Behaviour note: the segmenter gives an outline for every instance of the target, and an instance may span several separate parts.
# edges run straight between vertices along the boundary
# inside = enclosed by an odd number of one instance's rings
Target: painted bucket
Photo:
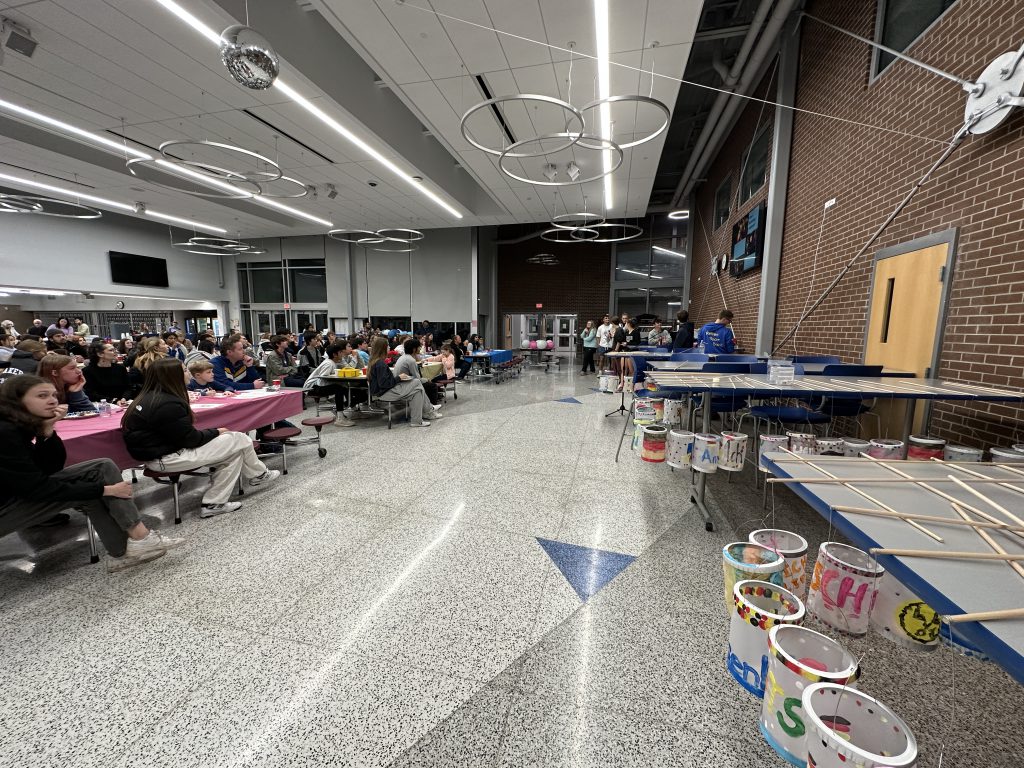
[[[655,412],[656,421],[664,421],[665,415],[665,400],[662,398],[651,398],[650,402]]]
[[[612,376],[603,374],[598,377],[598,388],[600,392],[612,392]]]
[[[768,632],[775,626],[803,623],[805,608],[800,599],[784,588],[758,580],[745,580],[735,583],[733,590],[733,608],[730,619],[729,642],[726,664],[729,673],[738,684],[750,693],[758,697],[763,697],[769,664],[768,649]]]
[[[916,740],[906,723],[881,702],[858,689],[824,682],[810,685],[803,690],[802,699],[806,725],[807,765],[817,768],[910,768],[917,763],[918,752]]]
[[[751,532],[748,538],[749,541],[771,549],[783,557],[785,562],[783,572],[783,586],[803,601],[806,597],[807,583],[806,571],[808,550],[808,543],[805,538],[793,532],[780,529],[760,529]]]
[[[743,471],[748,436],[742,433],[726,431],[721,434],[719,469],[727,471]]]
[[[771,628],[768,639],[769,665],[759,727],[762,734],[770,746],[787,761],[802,768],[806,765],[806,726],[802,709],[802,691],[811,683],[828,682],[840,685],[854,685],[860,672],[856,658],[841,644],[823,634],[799,625],[786,624]]]
[[[675,399],[664,399],[664,422],[670,426],[682,424],[683,412],[682,401]]]
[[[789,447],[792,452],[799,454],[811,455],[815,453],[816,449],[816,438],[815,434],[786,431],[789,438]]]
[[[976,448],[966,446],[954,445],[948,445],[944,448],[943,455],[943,459],[948,462],[981,462],[983,458],[983,450]]]
[[[668,433],[666,452],[666,463],[675,468],[689,467],[691,462],[695,436],[693,432],[672,430]]]
[[[930,436],[914,435],[910,435],[907,454],[907,460],[928,461],[934,458],[943,459],[944,449],[947,441],[944,439]]]
[[[789,444],[789,439],[788,435],[759,435],[758,456],[758,469],[763,472],[768,472],[762,461],[765,453],[777,451],[781,448],[788,448]]]
[[[651,399],[638,397],[635,401],[634,406],[634,424],[649,424],[657,421],[656,412]]]
[[[733,588],[737,582],[748,580],[761,580],[782,587],[782,572],[784,568],[784,558],[772,550],[755,543],[736,541],[722,547],[726,613],[731,613],[733,609]]]
[[[1017,463],[1024,462],[1024,454],[1012,449],[993,447],[989,448],[990,459],[994,463]]]
[[[858,457],[860,453],[867,452],[870,446],[869,441],[856,438],[845,437],[843,440],[843,455],[850,457]]]
[[[808,611],[821,621],[834,629],[856,636],[864,635],[868,632],[870,612],[880,580],[885,571],[865,551],[835,542],[824,542],[820,546],[812,576],[807,603]]]
[[[708,474],[716,472],[719,461],[720,443],[718,435],[712,434],[695,434],[691,460],[691,465],[694,470]]]
[[[643,461],[658,463],[664,462],[666,457],[666,447],[668,428],[662,424],[643,425],[641,456]]]
[[[842,438],[820,437],[816,439],[816,451],[819,455],[834,456],[844,456],[844,442]]]
[[[880,634],[906,648],[917,651],[931,651],[938,647],[939,643],[940,618],[937,612],[907,588],[890,573],[886,573],[880,581],[878,592],[870,612],[870,626]]]
[[[887,439],[874,439],[870,441],[867,453],[869,456],[879,459],[902,459],[904,454],[904,444],[901,440]]]

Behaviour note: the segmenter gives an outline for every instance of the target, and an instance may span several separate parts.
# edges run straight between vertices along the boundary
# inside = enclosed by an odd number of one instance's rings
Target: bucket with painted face
[[[655,415],[655,420],[660,422],[664,421],[665,413],[665,400],[662,398],[651,398],[650,401],[651,405],[654,409]]]
[[[787,431],[787,435],[790,443],[789,447],[792,452],[804,455],[813,455],[816,451],[816,436],[813,434]]]
[[[805,688],[802,695],[802,705],[806,727],[807,765],[819,768],[909,768],[917,764],[918,751],[916,740],[904,721],[878,700],[857,689],[831,683],[815,683]]]
[[[712,434],[695,434],[691,460],[691,465],[694,470],[708,474],[716,472],[719,463],[720,441],[718,435]]]
[[[647,462],[658,463],[664,462],[666,457],[666,448],[668,429],[664,424],[652,424],[641,427],[643,431],[641,453],[642,460]]]
[[[879,588],[870,612],[870,626],[880,634],[906,648],[918,651],[931,651],[938,647],[939,643],[940,618],[937,612],[902,584],[890,573],[886,573],[880,581]]]
[[[870,446],[869,441],[857,438],[843,437],[843,455],[849,457],[859,457],[860,453],[867,452]]]
[[[907,460],[929,461],[933,458],[942,459],[946,443],[945,439],[930,436],[916,435],[910,435],[907,453]]]
[[[867,634],[870,612],[880,580],[885,571],[865,552],[857,548],[835,542],[824,542],[820,546],[811,581],[807,604],[809,613],[836,630],[857,636]]]
[[[785,562],[783,572],[783,586],[803,601],[806,595],[807,581],[806,569],[808,550],[808,543],[805,538],[793,532],[780,529],[760,529],[752,532],[748,537],[749,541],[771,549],[783,557]]]
[[[691,431],[671,430],[668,435],[666,450],[666,463],[675,468],[690,467],[695,435]]]
[[[664,422],[670,426],[681,426],[683,414],[682,401],[675,399],[664,399]]]
[[[759,727],[762,734],[771,747],[788,762],[801,767],[806,766],[806,719],[802,709],[802,692],[811,683],[826,682],[842,685],[855,685],[860,671],[856,658],[841,644],[823,634],[799,625],[784,624],[770,629],[768,639],[769,664]]]
[[[726,660],[727,669],[735,681],[750,693],[760,698],[764,693],[769,664],[768,653],[768,632],[775,626],[803,623],[805,608],[800,599],[784,588],[758,580],[745,580],[735,583],[733,590],[733,609],[730,620],[729,645]]]
[[[844,442],[842,438],[824,437],[820,437],[816,439],[816,451],[819,455],[834,456],[844,456]]]
[[[948,462],[981,462],[983,458],[983,453],[982,449],[965,446],[955,445],[948,445],[944,448],[943,455],[943,459]]]
[[[789,439],[788,435],[759,435],[758,456],[758,469],[767,474],[768,470],[764,465],[762,460],[765,453],[776,451],[789,447]]]
[[[903,459],[904,453],[904,444],[901,440],[887,439],[874,439],[870,441],[867,453],[870,456],[877,459],[886,459],[890,460]]]
[[[721,435],[719,469],[727,471],[743,471],[748,436],[742,433],[725,431]]]
[[[1012,449],[992,447],[989,450],[990,458],[993,463],[1019,463],[1024,462],[1024,454]]]
[[[748,580],[761,580],[782,587],[782,574],[784,567],[784,558],[770,549],[755,543],[738,541],[730,543],[722,548],[726,611],[731,612],[733,608],[733,588],[737,582]]]

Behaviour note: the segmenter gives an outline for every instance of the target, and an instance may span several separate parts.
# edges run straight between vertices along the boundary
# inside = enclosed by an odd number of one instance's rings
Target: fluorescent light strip
[[[610,95],[609,51],[610,47],[608,0],[594,0],[598,83],[598,94],[600,99],[607,99]],[[612,154],[610,150],[603,151],[604,185],[604,205],[606,213],[610,213],[613,207],[612,164]],[[610,104],[605,101],[599,106],[601,137],[612,140]]]
[[[619,267],[618,270],[632,274],[638,275],[647,278],[660,280],[665,278],[658,276],[652,274],[648,276],[648,273]],[[642,290],[647,290],[645,289],[639,289]]]
[[[659,252],[675,256],[682,258],[686,258],[686,254],[655,245],[653,245],[652,249]]]
[[[150,155],[126,146],[122,143],[62,121],[5,100],[0,99],[0,108],[29,119],[74,135],[104,146],[122,154],[126,153],[134,157],[149,160],[153,159]]]
[[[156,0],[156,2],[165,8],[194,29],[213,43],[219,46],[220,42],[220,35],[193,15],[176,3],[171,0]]]
[[[141,295],[106,293],[90,291],[83,291],[82,293],[91,296],[101,296],[125,298],[137,298],[156,301],[169,301],[193,303],[204,304],[214,304],[215,302],[205,299],[188,299],[167,297],[156,295]]]
[[[223,234],[227,232],[226,229],[199,222],[192,219],[165,214],[157,211],[146,209],[145,212],[146,215],[166,221],[180,224],[185,227],[206,231],[210,231]]]
[[[42,295],[46,296],[53,295],[66,295],[65,291],[29,288],[22,288],[2,287],[0,290],[1,291],[13,294],[32,295]]]

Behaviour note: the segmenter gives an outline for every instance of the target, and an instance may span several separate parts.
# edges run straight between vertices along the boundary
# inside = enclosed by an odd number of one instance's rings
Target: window
[[[678,246],[673,249],[671,239],[653,243],[654,246],[660,246],[663,250],[653,247],[651,253],[651,277],[656,278],[681,281],[684,277],[685,259],[683,255],[684,251]]]
[[[327,300],[326,279],[326,269],[322,260],[289,260],[288,267],[291,301],[295,303],[310,303],[325,304]]]
[[[646,280],[649,275],[649,266],[650,252],[649,248],[645,247],[641,249],[628,250],[624,248],[617,249],[616,258],[616,267],[614,280],[623,281]]]
[[[930,26],[948,9],[954,4],[957,0],[880,0],[876,36],[876,40],[882,44],[897,51],[904,52]],[[876,49],[875,76],[879,74],[895,61],[896,57],[884,51]]]
[[[678,288],[670,288],[668,289],[651,289],[648,295],[648,313],[660,318],[665,328],[671,331],[675,321],[675,315],[681,308],[681,296],[682,290]]]
[[[615,315],[620,316],[625,313],[633,317],[646,313],[647,303],[647,289],[621,289],[615,291]]]
[[[238,273],[240,296],[240,303],[246,304],[250,303],[250,291],[249,287],[248,274],[247,270],[240,266]]]
[[[771,132],[765,128],[754,140],[745,156],[740,179],[740,203],[747,202],[764,184],[766,179],[771,140]]]
[[[728,221],[730,212],[731,194],[731,179],[727,178],[718,189],[715,196],[714,223],[714,229],[718,228]]]
[[[272,269],[250,269],[249,273],[251,278],[252,292],[252,303],[267,303],[280,304],[284,302],[282,270],[275,264]]]

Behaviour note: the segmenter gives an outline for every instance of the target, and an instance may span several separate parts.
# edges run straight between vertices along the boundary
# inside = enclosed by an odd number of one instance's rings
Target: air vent
[[[493,103],[490,108],[495,117],[502,129],[510,145],[515,143],[516,141],[500,109]],[[483,76],[481,75],[474,75],[481,92],[486,100],[494,98]]]
[[[336,164],[334,161],[288,133],[275,125],[257,115],[248,109],[243,109],[242,112],[244,113],[281,136],[320,158],[330,164]]]

